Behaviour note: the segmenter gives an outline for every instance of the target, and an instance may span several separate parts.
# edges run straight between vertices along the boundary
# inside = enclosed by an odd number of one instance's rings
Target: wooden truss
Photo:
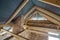
[[[50,12],[46,10],[36,6],[32,7],[32,9],[30,11],[27,12],[27,14],[25,15],[26,24],[28,22],[28,19],[30,19],[34,14],[38,13],[44,17],[47,18],[47,20],[48,20],[54,23],[55,24],[59,25],[59,26],[56,27],[60,27],[60,16],[57,15],[51,12]],[[31,15],[30,14],[31,14]],[[30,16],[29,16],[30,15]]]
[[[46,18],[48,19],[46,20],[48,20],[58,25],[59,25],[59,26],[56,27],[59,28],[60,27],[60,20],[60,16],[57,15],[53,13],[39,7],[35,6],[33,7],[32,8],[32,9],[28,11],[24,18],[26,21],[27,23],[28,19],[30,19],[34,14],[38,13]],[[9,24],[12,20],[19,12],[26,4],[28,1],[29,0],[24,0],[24,1],[17,9],[13,14],[7,21],[3,26],[3,27]],[[27,27],[29,28],[25,30],[30,30],[31,32],[36,32],[37,29],[38,30],[40,31],[41,30],[46,32],[51,31],[53,32],[60,33],[60,30],[47,29],[35,27],[37,28],[34,27],[31,27],[31,28],[28,26],[24,25],[24,28]],[[18,35],[12,33],[3,29],[1,30],[3,30],[17,38],[19,40],[28,40]],[[28,16],[30,13],[31,15],[28,17]],[[31,31],[32,30],[36,30],[35,31]],[[52,31],[52,30],[53,30],[54,31]],[[39,33],[40,33],[41,32],[39,32]]]

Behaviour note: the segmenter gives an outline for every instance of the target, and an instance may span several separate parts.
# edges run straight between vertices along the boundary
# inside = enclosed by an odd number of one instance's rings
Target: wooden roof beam
[[[60,0],[55,0],[51,1],[52,0],[48,1],[50,0],[38,0],[38,1],[48,4],[55,6],[60,8]],[[56,2],[58,1],[58,3]]]
[[[60,22],[53,18],[47,15],[42,13],[43,12],[38,12],[38,13],[46,18],[48,18],[46,19],[56,24],[60,25]]]
[[[60,16],[57,15],[44,9],[37,6],[34,7],[36,7],[36,11],[37,10],[44,13],[45,14],[50,15],[48,16],[52,17],[57,20],[60,21]]]
[[[58,38],[60,37],[53,35],[47,33],[49,32],[45,32],[36,30],[26,29],[27,30],[30,32],[35,33],[41,35],[50,36]],[[53,32],[52,31],[52,33],[53,33]]]
[[[35,27],[31,26],[26,29],[31,30],[39,31],[46,32],[48,33],[49,32],[56,33],[60,34],[60,30],[52,29],[47,28],[37,27]]]
[[[19,40],[28,40],[18,35],[16,35],[6,30],[2,29],[0,29],[12,35],[18,39]]]
[[[56,24],[60,25],[60,16],[57,15],[53,13],[41,8],[36,6],[32,7],[35,9],[35,12],[30,15],[26,20],[30,18],[35,14],[36,14],[36,12],[45,17],[52,22]],[[28,14],[30,14],[29,12]],[[38,11],[39,11],[39,12],[38,13]]]

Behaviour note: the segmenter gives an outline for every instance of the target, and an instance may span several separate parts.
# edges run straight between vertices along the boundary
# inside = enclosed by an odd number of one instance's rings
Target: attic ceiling
[[[16,10],[17,6],[21,4],[22,0],[0,0],[0,24],[1,24],[5,23],[15,10]]]
[[[11,16],[18,6],[22,4],[21,3],[24,1],[22,0],[0,0],[0,24],[4,24]],[[41,2],[37,0],[29,0],[28,2],[23,8],[16,16],[14,19],[16,19],[18,16],[23,15],[27,13],[27,11],[29,11],[31,7],[35,5],[45,9],[51,12],[55,13],[55,14],[60,16],[60,8],[54,6]]]

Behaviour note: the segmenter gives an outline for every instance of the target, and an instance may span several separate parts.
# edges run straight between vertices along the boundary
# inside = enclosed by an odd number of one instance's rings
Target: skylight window
[[[36,14],[33,16],[32,16],[31,20],[48,20],[46,18],[37,13],[38,14]]]

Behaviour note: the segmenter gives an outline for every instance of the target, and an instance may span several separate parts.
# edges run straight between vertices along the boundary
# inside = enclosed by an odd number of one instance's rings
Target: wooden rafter
[[[26,14],[25,16],[24,14],[24,18],[25,20],[27,16],[28,17],[29,14],[33,12],[36,8],[37,7],[32,7]]]
[[[53,24],[53,23],[47,20],[29,20],[28,23],[42,23],[49,24]]]
[[[60,25],[60,22],[59,22],[47,15],[41,12],[37,11],[33,12],[35,13],[31,13],[33,14],[27,18],[30,19],[34,14],[38,13],[44,17],[48,20],[56,24],[59,24]],[[60,26],[55,26],[55,27],[59,28]],[[28,21],[28,19],[26,22],[26,26]]]
[[[46,19],[56,24],[60,25],[60,22],[49,16],[40,12],[38,12],[38,13],[46,18],[48,18]]]
[[[58,29],[57,27],[60,26],[55,24],[54,24],[47,20],[32,20],[28,21],[26,25],[30,26],[34,26],[37,27],[37,26],[47,28]]]
[[[60,34],[60,30],[52,29],[47,28],[37,27],[29,26],[31,27],[29,27],[26,29],[32,30],[44,32],[51,32]]]
[[[56,24],[60,25],[60,16],[57,15],[53,13],[41,8],[36,6],[32,7],[35,9],[34,13],[31,13],[31,16],[26,19],[28,19],[32,17],[34,14],[38,13],[46,18],[50,21]],[[30,13],[31,12],[27,13],[30,14]],[[27,21],[28,21],[29,20],[27,20]]]
[[[60,16],[57,15],[44,9],[37,6],[35,6],[33,7],[29,10],[25,16],[26,19],[28,13],[28,15],[34,10],[35,11],[36,10],[40,11],[56,19],[60,21]]]
[[[43,13],[48,15],[59,21],[60,21],[60,16],[57,15],[53,13],[46,10],[39,7],[35,6],[37,10],[41,11],[39,12],[43,12]]]
[[[35,14],[37,13],[35,12],[33,12],[32,15],[31,15],[26,19],[26,21],[27,19],[26,24],[30,18]]]
[[[12,35],[18,39],[19,40],[28,40],[18,35],[16,35],[6,30],[2,29],[0,29]]]
[[[58,0],[52,0],[54,1],[50,0],[38,0],[41,2],[52,5],[60,8],[60,1]]]

